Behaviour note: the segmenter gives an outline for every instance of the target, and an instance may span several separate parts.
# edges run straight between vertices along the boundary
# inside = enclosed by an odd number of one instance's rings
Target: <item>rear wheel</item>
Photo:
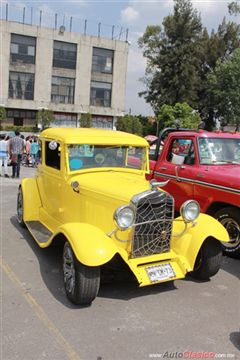
[[[96,297],[98,293],[100,284],[100,267],[92,267],[86,266],[82,264],[77,260],[69,243],[67,241],[64,246],[63,253],[63,267],[64,283],[66,294],[69,300],[75,304],[80,305],[90,305],[91,303]]]
[[[208,239],[206,240],[205,240],[200,249],[195,262],[194,269],[190,274],[193,277],[197,279],[204,280],[209,280],[209,278],[216,274],[219,270],[221,265],[222,256],[222,252],[221,243],[218,241],[214,239]]]
[[[23,213],[24,209],[23,204],[23,196],[22,187],[20,186],[18,190],[17,201],[17,218],[18,222],[22,227],[26,227],[26,226],[23,220]]]
[[[230,242],[223,242],[222,245],[224,253],[229,256],[237,258],[240,258],[240,210],[236,208],[232,207],[227,207],[217,211],[214,215],[214,217],[225,227],[229,234],[230,240]]]

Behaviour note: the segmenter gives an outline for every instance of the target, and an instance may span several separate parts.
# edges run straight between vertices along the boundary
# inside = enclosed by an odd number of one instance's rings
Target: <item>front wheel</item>
[[[230,240],[230,242],[223,242],[222,245],[224,253],[229,256],[237,258],[240,258],[240,210],[236,208],[232,207],[227,207],[217,211],[214,215],[214,217],[225,227],[229,234]]]
[[[63,269],[64,283],[66,294],[69,300],[75,304],[80,305],[90,305],[91,303],[96,297],[98,293],[100,284],[100,267],[92,267],[86,266],[82,264],[77,260],[69,243],[67,241],[64,246],[63,255]]]
[[[214,239],[208,239],[206,240],[205,240],[200,249],[195,262],[194,269],[189,275],[193,277],[194,278],[202,280],[209,280],[209,278],[216,274],[219,270],[221,265],[222,256],[222,252],[221,243],[218,241]]]
[[[17,218],[18,222],[22,227],[26,227],[26,226],[23,220],[23,213],[24,209],[23,200],[23,196],[22,187],[20,186],[18,190],[17,201]]]

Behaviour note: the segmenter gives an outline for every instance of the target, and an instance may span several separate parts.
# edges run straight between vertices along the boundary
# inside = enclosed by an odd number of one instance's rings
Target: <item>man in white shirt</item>
[[[9,177],[8,172],[8,165],[7,167],[8,159],[8,154],[7,145],[7,141],[5,141],[5,137],[4,135],[0,135],[0,176],[2,176]]]

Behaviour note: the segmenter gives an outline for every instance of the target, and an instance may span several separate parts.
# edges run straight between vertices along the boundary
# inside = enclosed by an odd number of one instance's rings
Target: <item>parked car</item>
[[[194,199],[198,201],[202,212],[212,215],[223,224],[229,233],[231,241],[227,243],[222,243],[225,254],[235,257],[240,257],[240,133],[235,132],[233,133],[217,131],[215,132],[209,132],[202,130],[197,131],[182,129],[164,129],[156,143],[156,148],[155,153],[150,158],[151,175],[146,177],[160,181],[164,181],[169,180],[165,188],[174,198],[175,202],[175,209],[179,211],[182,203],[189,199]],[[162,145],[164,138],[164,147]]]
[[[11,138],[15,136],[15,132],[13,131],[7,131],[1,130],[0,133],[0,135],[4,135],[5,137],[9,136],[7,137]]]
[[[42,248],[48,247],[51,243],[64,240],[63,259],[63,278],[67,297],[75,304],[90,304],[97,295],[100,283],[100,269],[105,265],[117,267],[133,274],[140,286],[152,285],[158,283],[183,278],[190,272],[194,278],[208,279],[218,272],[221,261],[221,242],[230,241],[227,232],[223,226],[213,218],[204,214],[199,214],[199,204],[191,200],[184,203],[181,208],[181,217],[174,219],[174,202],[173,197],[158,187],[165,184],[146,181],[145,175],[149,170],[147,141],[135,135],[110,130],[54,128],[42,131],[39,141],[42,151],[42,158],[35,177],[23,179],[19,187],[17,205],[17,216],[20,224],[27,227],[38,244]]]

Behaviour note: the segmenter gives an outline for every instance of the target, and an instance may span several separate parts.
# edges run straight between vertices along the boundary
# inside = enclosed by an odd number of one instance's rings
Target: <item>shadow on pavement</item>
[[[38,260],[42,278],[45,284],[54,297],[65,306],[72,309],[77,307],[69,301],[66,297],[63,283],[62,266],[62,259],[63,243],[60,242],[44,249],[40,248],[28,230],[20,226],[15,215],[10,220],[13,226],[20,232],[22,236],[34,253]],[[104,277],[101,280],[101,285],[98,297],[115,299],[128,300],[134,298],[155,294],[156,295],[166,291],[175,290],[176,288],[173,282],[168,282],[145,287],[139,289],[137,282],[125,277],[120,279],[119,272],[116,276]]]
[[[27,229],[21,227],[18,223],[16,216],[13,216],[10,220],[12,224],[21,234],[23,238],[27,243],[32,250],[36,257],[37,257],[42,278],[45,284],[49,290],[56,299],[58,301],[70,308],[75,308],[75,306],[69,302],[65,295],[64,287],[63,283],[62,274],[62,243],[49,247],[45,249],[40,248],[33,238],[30,233]]]
[[[230,337],[229,335],[230,340],[235,347],[239,350],[240,350],[240,332],[234,332],[230,333]]]
[[[237,277],[237,279],[240,279],[240,259],[235,259],[225,256],[223,256],[223,260],[222,262],[221,269]]]
[[[173,281],[140,288],[136,281],[132,281],[128,280],[125,281],[117,279],[118,280],[112,280],[104,283],[100,288],[99,292],[98,297],[105,298],[123,300],[128,300],[149,295],[158,295],[164,292],[177,289],[175,286]]]

